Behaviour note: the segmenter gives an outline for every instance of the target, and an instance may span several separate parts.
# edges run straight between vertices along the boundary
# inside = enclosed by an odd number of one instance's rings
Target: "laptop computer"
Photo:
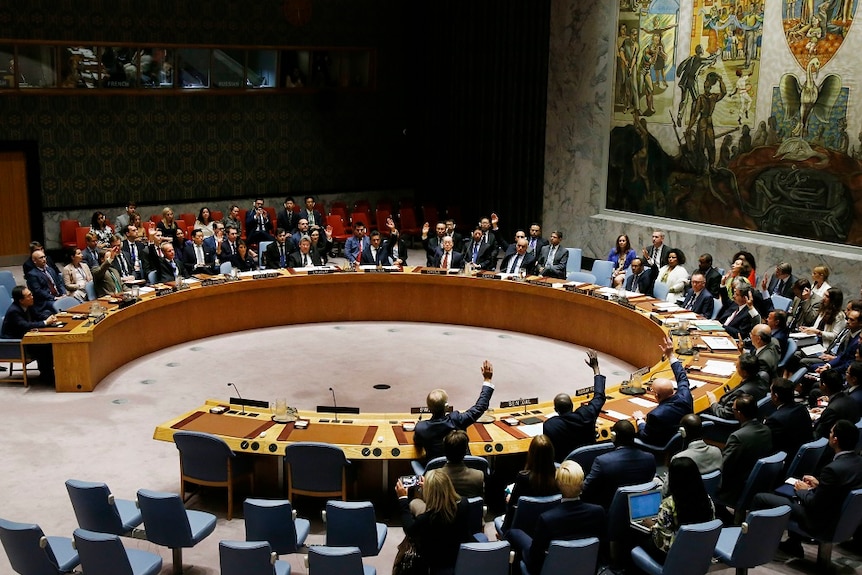
[[[630,524],[634,528],[642,532],[647,533],[651,532],[651,526],[654,522],[657,516],[662,499],[661,490],[655,489],[646,492],[632,493],[628,494],[628,503]]]

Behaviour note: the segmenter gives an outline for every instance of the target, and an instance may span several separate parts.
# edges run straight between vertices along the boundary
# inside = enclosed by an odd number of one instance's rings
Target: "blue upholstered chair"
[[[800,478],[806,475],[813,475],[817,467],[820,460],[828,447],[828,442],[827,438],[820,438],[818,439],[801,445],[790,464],[787,470],[784,474],[785,478],[793,477]]]
[[[566,270],[567,274],[570,272],[581,272],[582,256],[582,248],[566,248],[569,254],[567,262]]]
[[[152,553],[136,549],[126,549],[117,534],[100,533],[78,528],[73,533],[75,546],[79,553],[83,572],[87,575],[154,575],[160,572],[162,565],[162,560],[160,556]]]
[[[114,498],[105,483],[91,482],[69,479],[65,483],[79,526],[83,529],[103,533],[109,533],[117,535],[125,535],[142,523],[142,516],[134,501]]]
[[[786,457],[786,452],[780,451],[775,454],[757,460],[743,488],[737,501],[715,501],[725,506],[735,508],[735,520],[737,524],[741,522],[749,508],[754,495],[761,492],[771,492],[780,480]]]
[[[597,537],[588,538],[568,541],[556,540],[551,542],[540,574],[530,573],[524,561],[520,563],[522,575],[553,575],[570,572],[573,566],[577,566],[577,573],[595,573],[600,543]]]
[[[445,465],[447,461],[445,457],[437,457],[429,461],[424,467],[416,460],[410,461],[415,475],[423,475],[429,471],[441,468]],[[479,456],[467,455],[462,462],[469,468],[479,470],[487,477],[490,473],[490,467],[487,459]]]
[[[388,530],[385,524],[376,522],[376,517],[372,502],[360,502],[328,501],[322,515],[323,519],[326,524],[326,545],[332,547],[358,547],[363,557],[378,555],[385,541]]]
[[[165,493],[141,489],[137,492],[138,502],[141,510],[147,541],[172,549],[173,569],[174,574],[182,573],[182,548],[192,548],[213,532],[216,525],[216,516],[209,513],[185,509],[180,496],[174,493]]]
[[[80,563],[78,553],[73,547],[71,539],[66,537],[46,537],[39,525],[14,522],[0,518],[0,540],[5,550],[11,566],[14,571],[21,575],[57,575],[71,572]]]
[[[632,559],[637,567],[649,575],[703,575],[709,571],[716,544],[720,534],[722,525],[721,520],[714,520],[706,523],[684,525],[679,530],[674,541],[669,550],[664,565],[658,563],[640,547],[635,547],[631,552]]]
[[[508,575],[510,564],[514,556],[510,549],[509,541],[497,541],[495,542],[462,543],[456,560],[454,575]]]
[[[296,513],[289,500],[271,500],[247,498],[244,503],[245,532],[247,541],[267,541],[275,552],[281,555],[295,553],[303,546],[310,530],[310,520],[296,517]]]
[[[789,311],[792,304],[792,300],[786,297],[778,295],[772,295],[771,298],[774,309],[778,310]]]
[[[659,281],[656,281],[653,286],[653,297],[662,301],[666,300],[667,296],[669,292],[669,286],[666,284]]]
[[[714,498],[720,487],[721,479],[721,469],[715,470],[701,475],[706,490],[710,497]]]
[[[578,463],[586,474],[588,474],[592,466],[594,460],[599,456],[614,450],[614,444],[610,441],[606,442],[582,446],[575,449],[567,455],[565,459],[574,461]]]
[[[820,569],[824,571],[831,570],[831,557],[833,545],[850,539],[862,520],[862,489],[857,489],[850,492],[845,499],[834,530],[832,534],[813,534],[808,532],[794,520],[789,521],[788,531],[796,533],[805,538],[815,539],[818,543],[818,553],[817,562]]]
[[[561,495],[557,494],[555,495],[537,497],[529,496],[520,497],[517,502],[510,529],[520,529],[532,537],[534,527],[539,516],[546,511],[558,505],[561,500]],[[495,518],[494,523],[497,534],[502,538],[505,534],[503,527],[503,522],[505,515]]]
[[[376,575],[376,568],[363,564],[360,550],[356,547],[343,547],[311,546],[306,557],[306,563],[309,575]]]
[[[775,508],[750,512],[740,527],[727,527],[722,529],[715,549],[715,557],[723,563],[737,569],[737,575],[746,575],[749,569],[772,561],[790,517],[790,506],[783,505]]]
[[[228,541],[224,540],[219,542],[220,575],[290,575],[291,569],[288,562],[277,559],[277,553],[273,552],[269,543],[265,541]]]
[[[98,299],[96,294],[94,281],[92,280],[85,283],[85,293],[86,291],[88,301],[94,301]]]
[[[56,313],[64,312],[68,309],[82,303],[74,297],[70,296],[65,296],[53,302],[53,306]]]
[[[590,272],[597,277],[597,284],[606,287],[611,287],[611,277],[615,267],[614,263],[610,261],[595,259]]]
[[[347,478],[346,473],[347,467],[350,463],[341,448],[330,444],[314,442],[298,442],[286,446],[284,459],[286,466],[285,475],[288,487],[287,498],[293,502],[295,494],[308,495],[318,497],[338,497],[343,501],[347,499]]]
[[[612,566],[621,566],[625,563],[623,554],[628,553],[635,536],[634,531],[630,526],[628,503],[628,495],[632,493],[640,493],[655,489],[657,484],[654,480],[645,483],[619,487],[615,493],[608,511],[608,538],[610,549]]]
[[[578,271],[571,271],[567,273],[566,280],[570,282],[579,282],[591,284],[596,284],[596,276],[591,273],[584,272]]]

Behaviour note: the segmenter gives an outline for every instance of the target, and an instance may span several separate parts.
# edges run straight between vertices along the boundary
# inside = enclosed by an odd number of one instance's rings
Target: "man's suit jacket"
[[[26,277],[27,274],[36,267],[31,257],[26,258],[22,265],[23,271],[23,275]],[[46,254],[46,265],[51,268],[58,269],[54,262],[50,255]]]
[[[533,251],[536,255],[537,261],[543,247],[549,245],[549,241],[543,237],[539,237],[535,238],[535,245],[531,250],[530,243],[534,240],[529,236],[527,237],[528,243],[528,253]]]
[[[561,279],[566,279],[567,273],[566,269],[569,256],[568,250],[562,246],[558,245],[552,262],[547,262],[551,247],[549,243],[542,247],[537,260],[538,266],[544,266],[541,276],[550,277]]]
[[[26,333],[32,329],[37,329],[45,326],[45,318],[52,314],[41,315],[36,313],[32,306],[26,310],[17,302],[11,304],[5,313],[2,326],[0,329],[0,337],[11,339],[21,339]]]
[[[729,436],[723,452],[723,459],[721,485],[717,493],[717,500],[729,506],[735,507],[745,484],[757,460],[773,453],[772,436],[770,429],[760,422],[755,420],[751,420],[743,423],[740,428]]]
[[[836,456],[833,461],[823,468],[818,478],[820,485],[815,489],[795,491],[805,511],[805,524],[817,535],[832,535],[841,512],[844,501],[851,490],[862,488],[862,457],[852,452],[844,452]]]
[[[679,458],[688,458],[695,462],[699,471],[702,475],[716,470],[721,468],[722,462],[722,458],[721,451],[715,446],[706,444],[704,440],[700,439],[691,441],[687,448],[673,456],[671,460]]]
[[[711,318],[714,308],[714,296],[706,289],[702,289],[700,293],[696,295],[692,288],[688,288],[683,301],[682,307],[689,309],[693,312],[702,315],[707,318]]]
[[[814,438],[824,437],[828,439],[831,429],[838,420],[845,419],[855,424],[860,418],[860,408],[858,404],[843,391],[835,394],[831,397],[827,406],[822,412],[814,427]]]
[[[165,283],[175,281],[175,277],[173,269],[170,262],[165,257],[159,257],[157,260],[157,266],[156,283]],[[175,257],[174,260],[179,276],[187,279],[190,275],[184,264],[179,259]]]
[[[808,300],[803,301],[799,298],[794,298],[788,315],[788,325],[791,325],[794,317],[797,320],[792,325],[797,328],[801,326],[812,326],[816,320],[819,314],[819,309],[822,301],[822,297],[812,292]]]
[[[583,500],[599,505],[608,510],[616,491],[619,487],[643,483],[651,480],[655,477],[656,469],[655,459],[653,455],[634,446],[622,446],[596,458],[585,480],[582,495]]]
[[[836,357],[826,363],[833,369],[837,369],[843,374],[846,369],[855,359],[856,353],[862,341],[862,331],[846,341],[847,343]]]
[[[743,339],[748,337],[752,328],[755,324],[760,323],[760,318],[759,314],[753,317],[751,315],[747,305],[738,306],[735,302],[731,302],[723,307],[716,319],[723,325],[726,332],[733,337],[741,336]],[[739,311],[730,323],[725,325],[725,321],[739,308]]]
[[[532,539],[528,547],[523,550],[525,562],[528,566],[530,573],[540,574],[551,541],[556,540],[568,541],[592,537],[596,537],[601,541],[606,541],[607,523],[607,516],[605,510],[601,506],[578,500],[567,500],[541,514],[537,520]],[[600,556],[606,557],[606,553],[600,552]]]
[[[528,252],[523,256],[520,267],[526,271],[527,275],[531,275],[535,272],[536,258],[534,253]],[[502,260],[500,266],[500,273],[508,273],[509,264],[513,258],[517,257],[517,252],[512,252],[506,254]]]
[[[277,213],[277,227],[285,230],[288,234],[292,234],[298,227],[299,215],[297,212],[289,211],[282,209]],[[319,225],[325,225],[324,223]]]
[[[477,420],[487,410],[494,388],[488,385],[483,384],[480,394],[475,404],[464,412],[453,411],[442,416],[420,421],[415,425],[414,443],[418,450],[424,450],[424,456],[426,461],[443,456],[443,440],[450,431],[457,429],[465,430]]]
[[[96,268],[92,270],[93,276],[94,286],[97,297],[118,293],[122,288],[121,278],[120,273],[106,257],[105,260]]]
[[[484,473],[480,470],[467,467],[463,462],[455,464],[447,462],[441,469],[448,475],[457,494],[461,497],[484,497]]]
[[[449,269],[463,269],[465,260],[462,254],[453,249],[451,252],[451,262],[448,263]],[[437,249],[432,260],[431,267],[441,267],[443,260],[443,252],[442,248],[437,248]]]
[[[183,263],[187,269],[197,273],[205,273],[210,274],[217,273],[215,266],[215,249],[202,244],[205,267],[196,269],[197,258],[194,244],[188,245],[188,244],[183,247],[182,258]]]
[[[739,397],[744,394],[752,395],[757,401],[766,396],[769,389],[769,384],[756,376],[755,377],[744,381],[732,391],[723,395],[719,401],[711,406],[708,411],[713,415],[726,419],[735,419],[735,414],[733,410],[733,402]],[[792,457],[789,453],[787,457]]]
[[[57,294],[56,297],[51,290],[51,283],[43,271],[35,268],[28,273],[26,277],[26,282],[27,286],[33,294],[34,298],[34,303],[32,307],[37,315],[52,315],[55,311],[53,304],[57,296],[61,296],[66,294],[66,290],[62,278],[55,268],[46,265],[45,269],[50,276]]]
[[[776,374],[777,366],[781,358],[780,346],[773,337],[768,344],[759,350],[756,350],[755,355],[758,360],[759,370],[767,372],[770,382]]]
[[[314,216],[315,225],[321,226],[322,227],[326,226],[326,221],[320,211],[316,209],[312,209],[312,213]],[[309,217],[309,213],[306,208],[302,208],[299,213],[299,219],[304,219],[308,220],[311,226],[311,221]]]
[[[646,415],[646,421],[639,426],[638,436],[643,442],[653,445],[664,445],[677,432],[681,418],[693,411],[693,402],[690,390],[690,385],[684,367],[680,361],[673,361],[671,366],[677,382],[677,392],[663,401]]]
[[[721,289],[721,283],[722,275],[715,267],[711,267],[705,272],[699,272],[704,274],[706,283],[706,289],[715,297],[721,297],[719,296]]]
[[[650,257],[644,259],[644,268],[648,267],[648,271],[650,275],[653,284],[658,276],[659,270],[661,267],[667,265],[668,254],[671,248],[667,244],[662,244],[659,249],[659,253],[658,257],[654,259],[652,256],[653,250],[653,245],[646,249]]]
[[[652,285],[650,272],[646,270],[637,275],[633,274],[626,278],[624,286],[626,291],[635,292],[642,294],[652,296]],[[637,289],[635,289],[635,281],[637,284]]]
[[[573,449],[585,445],[590,445],[596,443],[596,434],[595,427],[597,418],[606,400],[605,391],[606,379],[603,375],[594,375],[594,396],[587,405],[580,406],[568,413],[548,418],[543,424],[543,433],[549,437],[554,447],[555,458],[557,462],[562,462]]]
[[[288,267],[295,268],[304,267],[302,254],[299,250],[290,254],[288,262]],[[307,255],[311,261],[311,265],[318,266],[322,266],[323,264],[319,253],[314,249],[310,249]]]
[[[422,244],[426,252],[426,264],[429,268],[433,266],[433,258],[438,248],[442,250],[442,241],[436,234],[432,236],[430,234],[427,238],[422,240]]]
[[[408,265],[407,261],[409,256],[407,242],[399,235],[394,235],[389,237],[383,244],[386,248],[393,264],[396,260],[394,249],[397,243],[398,252],[398,257],[401,261],[401,265]]]
[[[787,280],[784,280],[784,283],[780,290],[777,294],[792,300],[794,296],[792,288],[797,279],[796,277],[791,274]],[[770,280],[767,287],[767,291],[771,296],[780,280],[774,275],[773,275]]]
[[[492,270],[494,262],[492,257],[493,251],[493,246],[487,243],[479,241],[478,245],[476,262],[480,269],[488,271]],[[465,262],[468,261],[473,261],[474,242],[471,240],[465,244],[462,254]]]
[[[138,270],[135,274],[136,279],[145,279],[144,275],[144,271],[146,268],[146,246],[141,242],[134,242],[137,254],[137,258]],[[131,263],[133,270],[135,266],[136,260],[133,256],[131,245],[129,240],[122,240],[121,249],[127,259]]]
[[[122,249],[119,252],[112,261],[112,266],[119,272],[121,276],[134,276],[134,267],[130,259]]]
[[[794,403],[779,405],[776,410],[766,418],[764,423],[770,430],[772,434],[773,451],[784,451],[787,455],[785,470],[789,467],[790,463],[802,444],[811,441],[812,435],[812,426],[810,416],[805,406],[801,404]]]
[[[376,259],[372,252],[371,245],[366,246],[362,252],[360,259],[360,265],[380,265],[385,266],[390,265],[391,261],[385,244],[381,243],[377,248]]]
[[[99,255],[98,250],[91,250],[86,247],[82,251],[84,258],[84,262],[88,264],[88,267],[92,270],[99,266]]]
[[[256,217],[257,213],[254,209],[247,210],[245,224],[247,237],[251,238],[251,234],[258,233],[258,221]],[[270,234],[272,233],[272,222],[267,211],[265,209],[262,214],[263,216],[263,232]]]
[[[290,237],[286,237],[284,246],[285,256],[285,262],[284,266],[281,265],[279,247],[278,242],[273,242],[268,245],[267,246],[264,252],[264,263],[266,268],[275,269],[283,267],[289,267],[290,254],[299,250]]]

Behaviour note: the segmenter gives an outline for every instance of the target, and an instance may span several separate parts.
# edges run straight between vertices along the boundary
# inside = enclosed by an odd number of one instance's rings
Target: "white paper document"
[[[603,413],[613,418],[618,420],[622,420],[631,419],[631,416],[626,415],[626,414],[611,410],[603,410]]]
[[[720,376],[727,377],[733,374],[736,369],[735,364],[732,362],[717,360],[708,360],[700,372]]]
[[[648,409],[652,409],[659,405],[655,402],[642,398],[638,397],[634,397],[629,399],[628,401],[638,406],[643,407]]]
[[[706,336],[702,336],[702,339],[711,350],[736,350],[738,345],[731,339],[724,337]]]

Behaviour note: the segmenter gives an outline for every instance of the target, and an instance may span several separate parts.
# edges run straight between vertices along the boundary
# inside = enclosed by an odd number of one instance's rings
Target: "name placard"
[[[261,279],[268,279],[280,277],[279,273],[275,271],[271,271],[267,272],[259,273],[254,273],[252,277],[256,280]]]
[[[576,397],[581,396],[585,396],[594,393],[594,386],[588,386],[590,387],[583,388],[575,392]]]
[[[430,414],[431,412],[427,406],[421,406],[419,407],[410,407],[410,414]],[[446,408],[446,412],[453,412],[453,407],[448,405]]]
[[[336,270],[331,268],[322,268],[320,269],[312,269],[307,272],[308,275],[320,275],[331,274],[336,273]]]
[[[500,408],[508,408],[525,406],[538,404],[538,396],[533,398],[519,398],[519,399],[500,401]]]
[[[170,287],[166,287],[164,288],[160,288],[156,289],[155,294],[158,297],[164,296],[172,293],[175,291],[174,288]]]
[[[437,268],[423,268],[420,272],[421,274],[430,275],[448,275],[448,270]]]

